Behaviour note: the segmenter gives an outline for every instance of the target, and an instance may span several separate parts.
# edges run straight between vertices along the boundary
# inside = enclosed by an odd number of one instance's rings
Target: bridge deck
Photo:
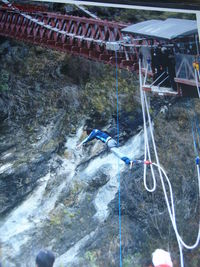
[[[115,57],[115,51],[107,50],[105,45],[109,42],[123,41],[121,30],[127,25],[122,23],[110,22],[106,20],[100,20],[82,17],[77,17],[48,12],[41,10],[37,12],[35,10],[32,12],[28,9],[19,12],[19,8],[17,7],[5,9],[4,7],[0,7],[0,35],[31,43],[53,49],[73,54],[74,55],[79,55],[91,59],[101,61],[108,64],[114,65],[116,64]],[[132,48],[127,48],[125,52],[124,48],[118,52],[118,58],[117,62],[119,67],[135,71],[137,68],[137,50]]]
[[[135,39],[132,34],[128,34],[128,43],[125,43],[125,39],[121,30],[127,26],[127,24],[114,22],[110,22],[106,20],[95,19],[65,15],[57,13],[48,12],[39,6],[33,8],[30,6],[24,6],[9,4],[6,9],[4,5],[0,6],[0,35],[31,43],[37,45],[65,52],[74,55],[82,56],[88,59],[95,60],[112,65],[116,65],[116,61],[119,68],[123,68],[132,71],[139,71],[138,61],[139,55],[138,55],[140,44],[140,39]],[[153,87],[144,86],[143,90],[160,95],[177,95],[181,92],[175,92],[167,88],[152,86]],[[175,78],[175,82],[179,85],[183,84],[191,87],[195,87],[195,81]],[[153,73],[151,72],[147,72],[148,77],[152,77]],[[115,50],[117,46],[117,61]],[[145,74],[145,69],[142,69],[142,73]]]

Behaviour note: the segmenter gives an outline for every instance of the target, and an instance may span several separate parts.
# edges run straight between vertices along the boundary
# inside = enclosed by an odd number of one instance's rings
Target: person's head
[[[54,261],[55,261],[55,257],[53,253],[51,251],[47,250],[43,249],[45,250],[40,250],[36,257],[36,267],[53,267]]]
[[[93,129],[91,127],[87,127],[86,129],[87,135],[91,135],[89,134],[91,133]]]
[[[163,52],[164,54],[167,50],[167,48],[163,46],[164,47],[161,47],[162,54]]]
[[[166,267],[173,267],[173,265],[170,255],[170,253],[161,249],[157,249],[153,252],[152,256],[152,260],[154,267],[161,267],[159,266]]]

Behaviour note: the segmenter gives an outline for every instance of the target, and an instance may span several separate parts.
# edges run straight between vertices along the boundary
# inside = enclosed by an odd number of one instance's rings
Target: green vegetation
[[[134,263],[133,256],[130,255],[126,256],[123,260],[123,266],[126,267],[130,267],[134,266],[135,267],[139,267],[139,265],[135,265]]]
[[[83,105],[83,109],[85,104],[87,108],[90,105],[90,110],[94,110],[96,114],[99,114],[99,117],[103,119],[107,119],[112,116],[112,115],[116,110],[116,82],[114,70],[116,70],[112,68],[107,68],[107,72],[103,76],[99,78],[95,77],[90,79],[86,84],[83,93],[83,99],[82,97]],[[135,78],[129,74],[126,75],[125,72],[119,70],[118,87],[118,92],[120,99],[120,110],[126,112],[131,112],[136,104],[133,96],[136,89]]]
[[[54,214],[50,215],[50,219],[49,217],[50,221],[50,224],[55,226],[56,225],[60,225],[61,223],[62,218],[61,214]]]
[[[138,10],[133,10],[127,9],[125,10],[121,10],[119,16],[115,16],[114,19],[114,20],[119,21],[121,21],[129,23],[136,23],[141,22],[147,20],[155,19],[159,19],[164,20],[168,18],[173,18],[192,19],[196,19],[195,15],[191,14],[178,13],[170,12],[160,12],[156,11]]]
[[[0,92],[3,91],[8,91],[9,89],[8,80],[9,82],[9,74],[6,70],[2,69],[0,72]]]
[[[96,7],[89,7],[87,8],[94,12],[102,19],[108,19],[109,17],[109,20],[118,21],[128,23],[135,23],[140,22],[145,20],[158,19],[163,19],[172,18],[192,19],[196,19],[196,18],[195,14],[178,13],[170,12],[151,11],[147,10],[138,10],[130,9],[116,8]]]
[[[85,258],[89,261],[91,265],[89,266],[93,267],[97,267],[96,262],[97,258],[97,254],[96,251],[87,251],[85,254]]]
[[[72,219],[77,215],[73,212],[71,212],[66,209],[66,210],[63,211],[63,213]]]

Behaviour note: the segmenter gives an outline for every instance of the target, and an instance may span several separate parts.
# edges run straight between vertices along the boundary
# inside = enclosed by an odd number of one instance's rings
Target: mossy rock
[[[73,159],[74,158],[74,154],[72,150],[65,149],[64,152],[64,157],[67,159]]]
[[[88,261],[89,261],[91,267],[98,267],[97,263],[96,265],[97,257],[97,252],[95,251],[86,251],[85,255],[85,259]]]
[[[8,91],[9,89],[8,80],[9,82],[9,74],[6,70],[2,69],[0,72],[0,91]]]
[[[53,140],[50,140],[50,141],[42,146],[42,150],[43,152],[47,152],[55,149],[57,145],[57,142]]]
[[[4,83],[0,84],[0,92],[3,91],[9,91],[9,87],[8,84]]]
[[[61,219],[60,215],[55,216],[57,215],[51,215],[49,219],[50,220],[50,224],[53,225],[60,225],[61,223]]]

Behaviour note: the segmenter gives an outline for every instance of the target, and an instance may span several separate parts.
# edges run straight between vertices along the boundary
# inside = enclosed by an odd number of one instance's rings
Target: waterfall
[[[124,162],[119,159],[113,154],[109,153],[110,154],[103,158],[97,158],[90,163],[88,167],[84,171],[87,177],[92,177],[98,168],[104,165],[110,164],[109,172],[106,174],[110,176],[110,180],[99,190],[95,199],[94,203],[96,210],[96,214],[94,215],[101,223],[109,216],[109,212],[108,205],[114,198],[118,190],[118,171],[122,172],[124,168],[127,168],[124,163]],[[120,149],[121,153],[132,159],[140,158],[143,154],[143,132],[140,132],[139,134],[133,137]]]

